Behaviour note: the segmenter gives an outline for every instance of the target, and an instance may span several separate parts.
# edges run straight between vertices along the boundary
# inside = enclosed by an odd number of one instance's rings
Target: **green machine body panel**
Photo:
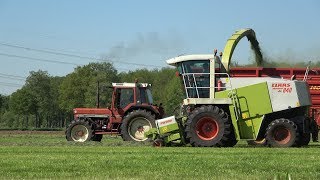
[[[182,139],[181,138],[180,130],[181,132],[181,130],[177,121],[176,120],[175,116],[171,116],[169,117],[157,120],[156,123],[157,128],[159,137],[163,138],[164,142],[167,143],[173,141]]]
[[[228,106],[229,108],[237,139],[256,139],[260,129],[263,119],[264,115],[272,113],[272,107],[270,99],[268,87],[266,82],[257,84],[251,85],[239,88],[233,90],[233,93],[228,90],[224,91],[216,92],[215,96],[219,98],[228,97],[233,99],[233,104]]]
[[[160,127],[159,125],[159,133],[160,135],[164,135],[164,134],[179,130],[179,127],[177,123],[176,122],[174,123],[163,126]]]

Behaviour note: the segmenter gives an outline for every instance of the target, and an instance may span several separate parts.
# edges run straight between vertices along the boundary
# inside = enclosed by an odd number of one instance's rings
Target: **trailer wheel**
[[[136,110],[131,112],[127,115],[124,118],[121,125],[121,135],[124,141],[147,141],[145,140],[149,139],[144,137],[144,133],[149,131],[150,129],[155,127],[155,116],[151,114],[151,112],[144,110]],[[136,132],[142,127],[142,133],[140,133]]]
[[[232,126],[227,114],[221,109],[215,106],[210,105],[208,106],[202,106],[197,108],[191,112],[186,123],[185,134],[186,132],[186,139],[192,146],[205,147],[209,147],[216,146],[220,147],[225,146],[235,146],[236,142],[234,135],[231,134],[232,130],[231,131]]]
[[[88,122],[83,120],[78,120],[80,121],[72,121],[70,125],[68,127],[66,131],[66,138],[68,141],[83,142],[91,140],[92,136],[92,131],[91,127]]]
[[[96,141],[101,142],[103,135],[101,134],[94,134],[91,139],[92,141]]]
[[[297,146],[298,144],[299,139],[298,137],[299,135],[296,124],[294,122],[287,119],[282,118],[272,121],[269,125],[266,132],[266,141],[269,146],[274,147],[288,147]]]

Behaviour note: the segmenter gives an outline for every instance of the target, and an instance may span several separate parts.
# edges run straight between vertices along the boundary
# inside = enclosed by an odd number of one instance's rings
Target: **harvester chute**
[[[257,65],[257,66],[261,66],[263,64],[262,55],[259,45],[259,43],[256,38],[256,36],[254,30],[250,29],[242,29],[237,31],[228,39],[228,40],[225,46],[223,53],[222,59],[222,63],[224,67],[227,72],[229,71],[229,67],[230,63],[234,50],[236,47],[238,43],[243,37],[247,37],[248,41],[250,41],[251,45],[251,48],[254,50],[255,54],[255,58]]]

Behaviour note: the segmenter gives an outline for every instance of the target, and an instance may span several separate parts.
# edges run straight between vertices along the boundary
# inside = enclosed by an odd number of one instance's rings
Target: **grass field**
[[[123,142],[120,137],[116,137],[104,136],[102,143],[95,142],[81,143],[66,142],[63,132],[41,132],[19,131],[0,131],[0,179],[112,179],[273,179],[276,175],[284,180],[288,172],[292,179],[320,179],[320,143],[311,143],[310,147],[302,148],[289,148],[283,149],[259,147],[248,147],[245,142],[240,142],[235,148],[204,148],[182,147],[153,148],[146,144],[127,142]]]

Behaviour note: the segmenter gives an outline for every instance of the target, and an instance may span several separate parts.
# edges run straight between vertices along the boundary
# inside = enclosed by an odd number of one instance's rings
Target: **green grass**
[[[154,148],[144,143],[123,142],[121,138],[105,136],[101,143],[94,142],[82,143],[66,142],[63,132],[34,132],[24,131],[12,132],[4,131],[0,133],[0,179],[87,179],[91,178],[100,179],[272,179],[276,176],[280,176],[284,179],[288,172],[293,179],[320,179],[320,144],[312,143],[309,147],[303,148],[294,148],[278,149],[280,148],[248,147],[243,141],[233,148],[203,148],[181,147]]]

